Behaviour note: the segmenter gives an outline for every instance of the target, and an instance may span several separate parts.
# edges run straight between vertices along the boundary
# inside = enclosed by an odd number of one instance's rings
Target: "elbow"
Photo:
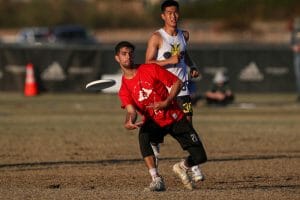
[[[150,58],[152,57],[147,55],[145,57],[145,63],[147,64],[152,63],[153,59],[154,58]]]
[[[178,81],[177,81],[180,88],[182,88],[183,87],[183,83],[179,78]]]

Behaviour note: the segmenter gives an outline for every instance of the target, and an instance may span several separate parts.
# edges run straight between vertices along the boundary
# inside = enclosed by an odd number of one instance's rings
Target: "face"
[[[115,56],[116,61],[120,64],[120,66],[125,68],[129,68],[133,67],[134,61],[133,63],[134,58],[134,54],[133,49],[126,47],[122,47],[120,50]]]
[[[165,11],[161,14],[161,16],[165,23],[165,25],[173,27],[177,27],[177,23],[179,18],[179,12],[176,6],[169,6],[171,7],[166,7]]]

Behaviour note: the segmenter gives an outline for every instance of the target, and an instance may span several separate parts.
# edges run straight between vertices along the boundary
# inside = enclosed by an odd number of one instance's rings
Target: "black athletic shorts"
[[[150,143],[162,143],[163,139],[166,134],[170,134],[174,139],[176,139],[181,146],[185,150],[193,149],[197,152],[199,152],[199,156],[206,157],[205,151],[201,141],[198,135],[192,126],[187,120],[185,116],[177,122],[165,127],[161,127],[152,121],[146,121],[140,129],[139,134],[139,140],[141,153],[143,157],[148,157],[146,156],[154,155]]]
[[[177,101],[180,107],[186,116],[193,116],[192,102],[191,99],[190,95],[186,95],[184,96],[177,96]]]

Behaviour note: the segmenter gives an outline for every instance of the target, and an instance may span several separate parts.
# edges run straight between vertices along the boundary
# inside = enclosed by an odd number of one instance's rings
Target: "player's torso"
[[[166,89],[162,83],[155,80],[155,78],[151,72],[151,70],[143,70],[143,72],[139,69],[136,74],[134,78],[126,81],[126,84],[129,89],[134,100],[140,109],[143,110],[152,105],[154,101],[158,101],[162,99],[167,97],[168,93],[167,89]],[[147,68],[142,66],[139,68],[143,68],[145,69]]]
[[[179,63],[175,65],[169,65],[165,66],[166,69],[174,74],[178,77],[179,77],[182,82],[183,80],[184,86],[178,95],[179,96],[189,95],[189,93],[187,87],[188,76],[187,67],[185,63],[185,55],[184,57],[186,50],[186,42],[182,31],[178,29],[178,32],[176,36],[172,36],[165,32],[165,30],[161,28],[157,32],[161,35],[162,41],[157,53],[157,60],[164,60],[172,56],[173,55],[181,55],[181,58]]]
[[[169,94],[167,89],[162,82],[158,81],[157,77],[154,77],[153,70],[151,67],[146,67],[142,65],[135,75],[135,77],[129,80],[125,80],[124,84],[125,84],[130,93],[132,98],[135,102],[136,106],[141,113],[153,119],[161,125],[165,125],[171,123],[179,117],[181,117],[181,112],[177,105],[171,105],[168,110],[164,110],[154,111],[153,107],[153,103],[156,102],[162,101],[167,98]],[[140,69],[144,68],[143,71]]]

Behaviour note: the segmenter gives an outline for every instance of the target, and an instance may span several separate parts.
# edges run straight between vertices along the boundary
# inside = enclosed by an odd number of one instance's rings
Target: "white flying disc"
[[[103,79],[94,81],[91,82],[86,85],[86,89],[92,91],[96,91],[108,88],[116,84],[116,81],[112,79]]]

